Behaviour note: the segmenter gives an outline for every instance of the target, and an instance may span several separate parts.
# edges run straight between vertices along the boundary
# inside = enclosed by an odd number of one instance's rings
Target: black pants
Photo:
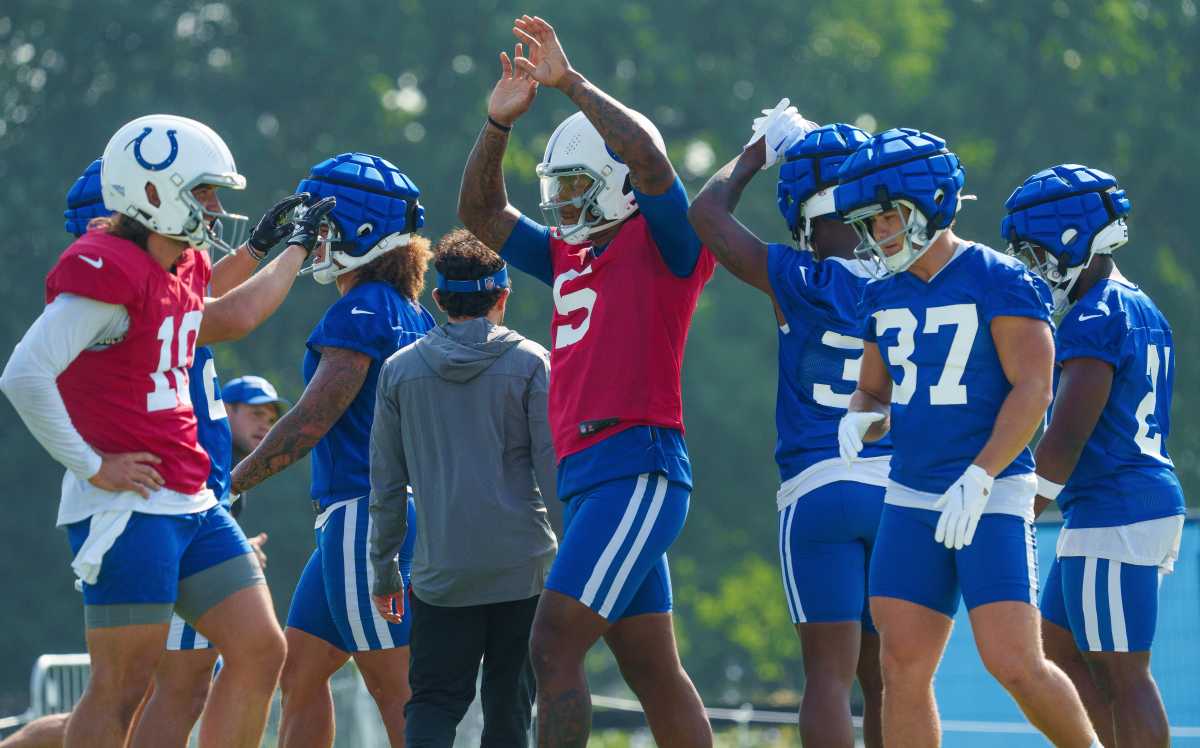
[[[484,721],[481,748],[527,748],[530,738],[531,714],[535,696],[535,680],[529,656],[529,636],[538,598],[468,607],[443,607],[426,604],[411,594],[412,617],[410,649],[410,685],[413,694],[405,709],[407,748],[452,748],[457,726],[474,700],[476,682],[482,660],[481,696]]]

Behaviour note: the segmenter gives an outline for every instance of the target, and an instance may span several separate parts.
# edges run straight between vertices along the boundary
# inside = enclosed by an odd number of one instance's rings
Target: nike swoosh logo
[[[82,255],[77,255],[78,258],[96,269],[101,269],[103,265],[103,258],[93,258]]]
[[[1079,321],[1085,321],[1091,319],[1102,317],[1105,315],[1101,314],[1093,314],[1091,315],[1080,315],[1078,318]]]
[[[359,315],[364,314],[371,315],[376,314],[372,311],[358,308],[359,307],[353,307],[351,311],[351,315]]]

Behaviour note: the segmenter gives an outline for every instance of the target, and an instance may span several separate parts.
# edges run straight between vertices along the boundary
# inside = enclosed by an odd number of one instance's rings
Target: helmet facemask
[[[860,244],[854,250],[855,255],[874,278],[884,278],[904,272],[919,259],[926,249],[934,243],[944,230],[929,231],[927,218],[908,200],[897,200],[886,204],[876,203],[864,206],[846,214],[845,221],[851,224],[860,238]],[[873,229],[874,218],[892,209],[899,211],[904,218],[901,229],[893,234],[882,239],[875,239]],[[898,239],[902,240],[899,250],[889,255],[883,247]]]
[[[1114,250],[1127,242],[1128,230],[1125,219],[1117,219],[1096,233],[1085,262],[1073,267],[1069,267],[1066,253],[1057,257],[1040,245],[1024,240],[1011,241],[1006,249],[1006,253],[1022,262],[1030,271],[1045,281],[1051,289],[1055,314],[1062,314],[1071,304],[1070,295],[1082,272],[1089,267],[1093,259],[1099,255],[1111,255]],[[1068,245],[1077,233],[1075,229],[1070,228],[1063,232],[1062,243]]]
[[[299,274],[311,274],[316,282],[323,285],[334,283],[337,277],[368,264],[388,251],[408,244],[412,234],[408,233],[394,233],[384,237],[367,252],[359,256],[352,255],[351,251],[354,247],[354,242],[343,240],[343,235],[337,222],[328,214],[320,223],[319,238],[312,254],[314,258],[310,264],[301,270]],[[371,224],[364,224],[359,227],[360,235],[368,233],[372,230]],[[297,206],[295,215],[302,218],[304,206]]]
[[[223,208],[218,211],[208,210],[191,191],[202,185],[242,189],[245,184],[218,175],[200,174],[179,190],[178,197],[188,210],[189,216],[184,225],[183,234],[172,237],[186,242],[198,250],[215,250],[228,254],[235,252],[246,240],[249,234],[249,218],[243,215],[230,213]]]
[[[607,219],[599,203],[600,196],[608,185],[604,177],[586,165],[581,164],[559,167],[551,167],[540,163],[537,168],[540,192],[540,206],[548,226],[558,229],[560,239],[569,244],[581,244],[596,232],[606,229],[619,223],[620,219]],[[578,211],[578,216],[573,223],[567,223],[563,215],[563,208],[573,208]],[[576,184],[582,177],[591,180],[585,188]],[[574,197],[566,197],[574,193]]]
[[[797,243],[798,248],[805,251],[815,251],[813,247],[814,219],[836,214],[834,195],[835,186],[830,186],[818,192],[800,205],[797,214],[797,223],[793,231],[793,236]]]

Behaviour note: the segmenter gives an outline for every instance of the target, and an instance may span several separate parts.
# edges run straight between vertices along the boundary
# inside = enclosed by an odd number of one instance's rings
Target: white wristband
[[[1038,474],[1037,479],[1038,485],[1037,494],[1051,500],[1055,500],[1064,488],[1064,484],[1060,484],[1049,480]]]

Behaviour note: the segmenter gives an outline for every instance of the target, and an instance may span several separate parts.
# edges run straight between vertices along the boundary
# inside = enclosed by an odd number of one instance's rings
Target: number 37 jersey
[[[1012,388],[1003,371],[989,326],[995,318],[1005,316],[1034,318],[1050,325],[1051,293],[1043,282],[1033,277],[1018,261],[981,245],[964,245],[927,283],[909,271],[869,283],[864,290],[861,315],[865,340],[876,343],[893,381],[891,435],[894,449],[890,476],[894,482],[918,491],[941,494],[965,471],[990,437],[1000,408]],[[998,477],[1034,473],[1034,462],[1027,446]]]

